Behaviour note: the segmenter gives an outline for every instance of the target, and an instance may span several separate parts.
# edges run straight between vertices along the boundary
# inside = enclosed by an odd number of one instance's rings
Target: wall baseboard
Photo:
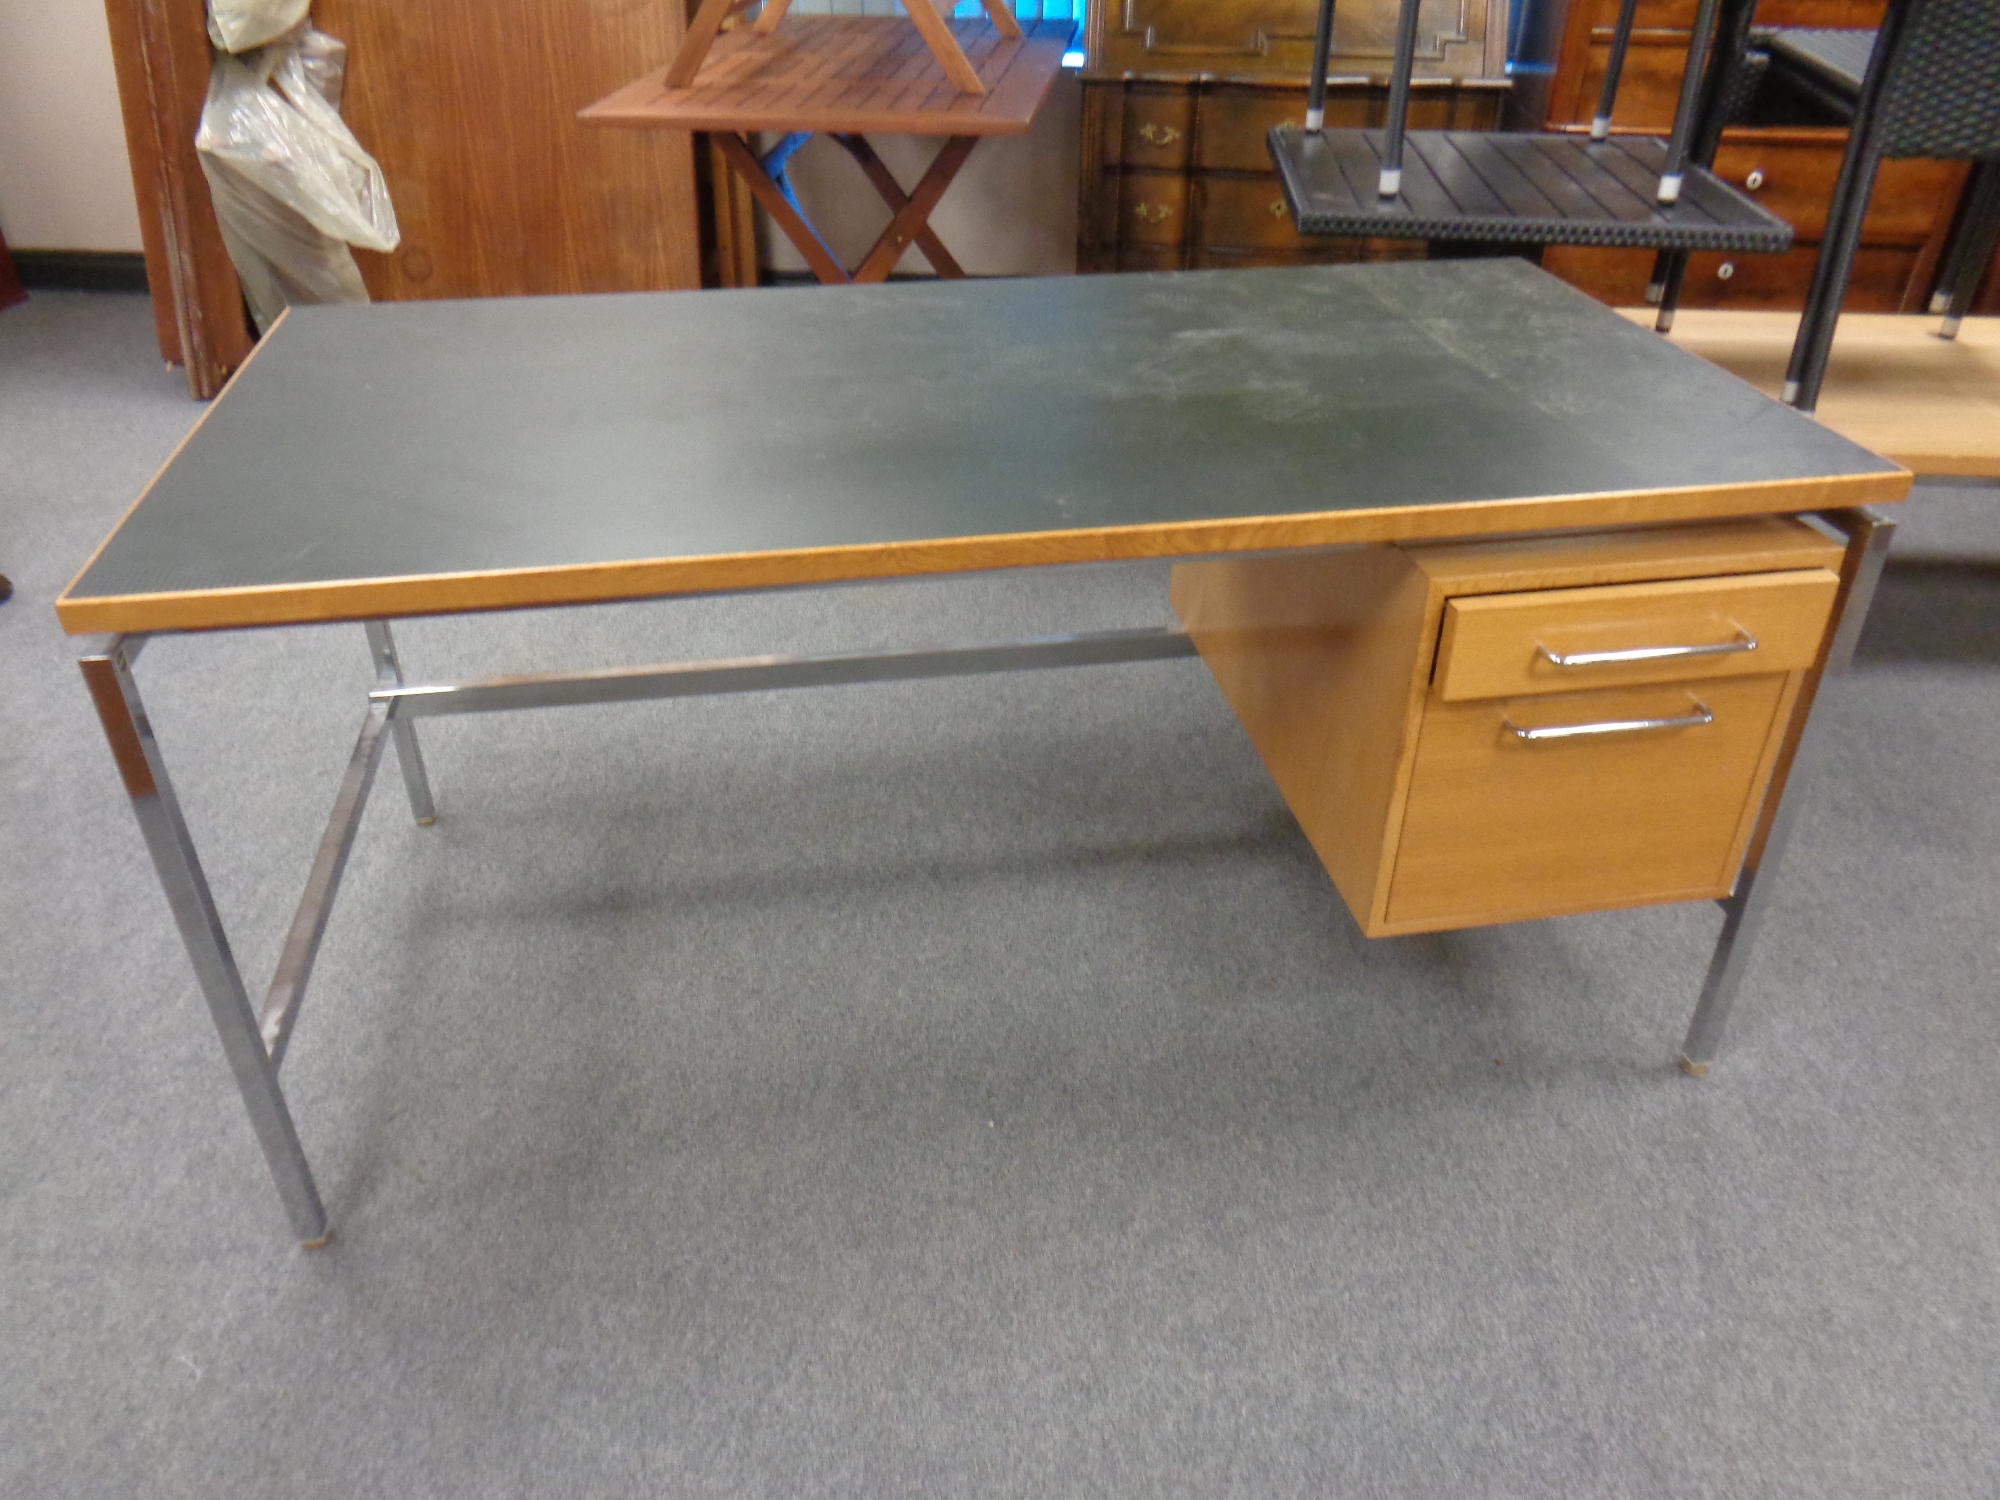
[[[145,292],[148,288],[144,258],[141,252],[109,251],[12,249],[11,253],[22,284],[28,289],[124,292]]]

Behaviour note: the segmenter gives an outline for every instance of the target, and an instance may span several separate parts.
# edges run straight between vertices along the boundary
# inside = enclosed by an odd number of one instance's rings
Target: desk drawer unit
[[[1801,521],[1762,519],[1621,533],[1438,547],[1382,547],[1313,556],[1186,564],[1176,569],[1173,602],[1364,932],[1382,936],[1659,902],[1725,897],[1730,891],[1805,682],[1819,660],[1836,594],[1841,547]]]

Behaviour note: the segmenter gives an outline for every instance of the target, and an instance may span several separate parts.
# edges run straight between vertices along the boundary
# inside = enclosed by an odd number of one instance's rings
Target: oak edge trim
[[[1610,527],[1843,508],[1901,500],[1912,482],[1906,470],[1655,490],[1364,509],[683,557],[568,564],[539,568],[259,585],[223,589],[77,597],[75,579],[54,605],[65,634],[183,631],[310,624],[546,607],[1012,568],[1493,535],[1560,528]]]
[[[125,510],[65,587],[55,606],[60,620],[63,605],[120,531],[156,486],[161,478],[209,420],[222,399],[254,360],[291,311],[290,305],[282,309],[269,328],[253,345],[241,364],[231,373],[215,396],[207,401],[194,422],[155,469],[138,495]],[[65,625],[66,634],[88,633],[69,629]]]

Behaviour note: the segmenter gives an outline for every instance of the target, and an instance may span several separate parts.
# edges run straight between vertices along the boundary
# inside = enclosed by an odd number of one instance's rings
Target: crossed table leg
[[[802,211],[785,177],[785,163],[813,132],[792,132],[761,158],[745,138],[734,132],[715,132],[713,139],[756,199],[805,258],[822,284],[884,282],[906,249],[915,244],[943,279],[963,278],[964,271],[928,225],[928,219],[980,137],[969,135],[950,136],[913,191],[906,193],[862,135],[837,133],[833,137],[855,160],[893,213],[891,221],[859,264],[851,273],[829,248]]]

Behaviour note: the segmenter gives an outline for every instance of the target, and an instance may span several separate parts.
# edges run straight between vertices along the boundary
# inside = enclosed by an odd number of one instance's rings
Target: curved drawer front
[[[1838,586],[1838,576],[1822,568],[1728,577],[1460,597],[1447,604],[1433,683],[1436,697],[1448,702],[1616,686],[1777,673],[1810,667],[1817,656]]]

